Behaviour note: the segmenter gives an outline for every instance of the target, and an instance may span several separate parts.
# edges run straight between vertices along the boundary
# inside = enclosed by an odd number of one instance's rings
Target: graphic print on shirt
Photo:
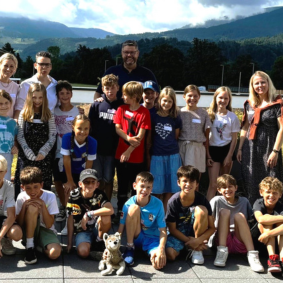
[[[135,115],[134,115],[131,117],[130,118],[128,117],[124,114],[124,118],[128,123],[127,131],[127,135],[132,136],[137,136],[138,132],[138,125],[136,121],[134,121]],[[130,145],[130,143],[126,141],[125,140],[126,144]]]
[[[11,152],[11,148],[13,147],[14,143],[14,136],[9,130],[8,122],[12,120],[13,119],[10,119],[6,120],[1,120],[0,127],[0,153],[7,153]]]
[[[166,138],[172,131],[172,126],[170,124],[166,123],[167,124],[157,123],[155,127],[155,130],[158,135],[163,139],[167,139]]]
[[[57,128],[57,132],[60,137],[62,138],[64,134],[69,133],[72,128],[72,123],[74,119],[74,117],[63,115],[59,115],[55,116],[55,123]]]
[[[223,139],[223,132],[227,125],[226,122],[224,125],[223,123],[219,121],[219,126],[216,126],[217,132],[219,133],[220,139]]]

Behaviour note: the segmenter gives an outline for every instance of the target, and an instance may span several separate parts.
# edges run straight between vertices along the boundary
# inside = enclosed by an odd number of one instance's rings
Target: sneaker
[[[5,237],[1,239],[2,251],[3,254],[8,255],[14,255],[16,252],[16,248],[13,246],[12,241],[11,239],[7,238],[5,238]]]
[[[134,248],[127,248],[123,254],[124,255],[122,255],[124,259],[126,264],[131,266],[132,265],[134,264]]]
[[[195,264],[199,264],[200,265],[204,263],[204,259],[202,251],[197,251],[193,250],[191,256],[191,262]]]
[[[264,272],[264,268],[261,263],[259,259],[259,252],[257,251],[249,251],[247,254],[248,261],[250,266],[253,271],[258,272]]]
[[[216,266],[223,267],[226,265],[227,257],[228,259],[228,247],[222,246],[217,246],[217,252],[216,257],[214,261],[214,265]]]
[[[62,230],[60,234],[62,235],[60,236],[67,235],[68,234],[67,223],[66,221],[66,224],[64,228]]]
[[[63,209],[62,210],[61,209],[57,215],[56,214],[55,221],[57,222],[61,222],[65,220],[66,218],[66,211],[67,210]]]
[[[35,264],[37,261],[37,259],[34,248],[32,247],[33,248],[28,248],[26,252],[26,256],[25,256],[24,260],[26,264]]]
[[[280,272],[282,271],[279,261],[279,256],[275,254],[276,255],[270,255],[268,261],[267,260],[268,268],[268,272],[274,273],[276,272]]]

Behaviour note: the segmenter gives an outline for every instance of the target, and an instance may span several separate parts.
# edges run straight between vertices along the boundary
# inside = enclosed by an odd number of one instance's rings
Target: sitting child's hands
[[[86,230],[87,229],[86,225],[89,219],[88,218],[87,214],[85,213],[81,221],[81,226],[83,230]]]
[[[164,248],[162,249],[158,249],[154,250],[151,254],[151,258],[150,258],[152,265],[155,269],[162,269],[166,264],[166,256]]]
[[[259,236],[258,241],[259,241],[266,245],[268,241],[270,236],[269,236],[268,232],[265,232],[263,233]]]

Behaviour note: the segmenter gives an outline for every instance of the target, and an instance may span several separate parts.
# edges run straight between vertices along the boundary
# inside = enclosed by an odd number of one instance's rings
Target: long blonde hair
[[[34,112],[33,101],[32,97],[34,92],[42,92],[43,96],[43,101],[41,109],[41,121],[44,122],[48,122],[51,117],[51,112],[48,107],[47,93],[44,85],[40,83],[34,83],[30,85],[28,92],[23,110],[23,118],[24,120],[29,122],[33,122],[34,116]]]
[[[179,109],[176,104],[176,96],[175,92],[173,88],[169,86],[163,88],[158,98],[158,107],[157,114],[161,114],[162,112],[161,105],[161,101],[163,97],[168,96],[172,99],[173,103],[171,108],[169,112],[169,116],[173,118],[176,118],[178,114],[179,110]]]
[[[217,111],[217,106],[216,99],[218,95],[222,92],[227,92],[227,93],[229,97],[229,102],[227,106],[226,105],[226,109],[232,112],[232,94],[230,88],[225,86],[221,86],[216,90],[214,94],[213,99],[208,110],[207,111],[211,121],[212,123],[215,119],[215,115]]]
[[[269,102],[273,102],[277,96],[276,89],[274,86],[272,81],[268,74],[262,71],[256,71],[252,76],[250,80],[249,87],[249,99],[251,102],[253,106],[257,106],[261,103],[260,99],[258,95],[255,91],[253,87],[253,81],[255,76],[259,76],[260,77],[268,82],[268,94]]]

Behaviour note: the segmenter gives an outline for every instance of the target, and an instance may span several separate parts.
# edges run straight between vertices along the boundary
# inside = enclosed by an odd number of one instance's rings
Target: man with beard
[[[122,48],[121,55],[122,53],[123,64],[111,67],[107,69],[103,76],[110,74],[113,74],[119,77],[119,84],[120,88],[117,94],[118,99],[122,97],[122,88],[124,84],[130,81],[135,81],[143,83],[150,80],[158,83],[153,73],[149,69],[137,65],[137,61],[139,56],[139,52],[137,42],[132,40],[127,40],[122,44]],[[97,89],[94,96],[94,100],[101,97],[102,91],[101,83]]]

